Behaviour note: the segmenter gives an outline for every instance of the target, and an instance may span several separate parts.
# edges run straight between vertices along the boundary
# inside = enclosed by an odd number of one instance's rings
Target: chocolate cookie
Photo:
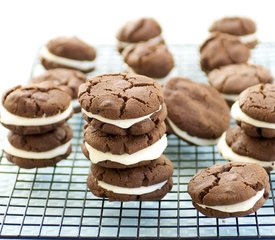
[[[240,41],[238,37],[232,35],[221,33],[213,33],[202,45],[200,48],[200,64],[203,71],[207,73],[212,70],[219,67],[232,64],[239,63],[246,63],[250,56],[250,51],[248,47],[242,43]]]
[[[217,89],[228,102],[232,103],[238,100],[238,96],[242,91],[251,86],[256,85],[260,83],[273,83],[273,78],[269,70],[259,65],[247,64],[233,64],[231,65],[224,66],[218,69],[215,69],[208,74],[208,78],[210,85]]]
[[[164,42],[162,37],[161,36],[161,30],[162,32],[160,25],[154,19],[150,18],[143,18],[139,19],[127,22],[118,32],[116,37],[118,41],[117,46],[119,52],[122,52],[125,48],[131,44],[135,44],[140,42],[159,43]]]
[[[123,52],[124,61],[128,66],[131,70],[138,74],[144,75],[150,77],[158,79],[163,78],[169,74],[174,67],[174,62],[173,57],[166,46],[167,45],[161,44],[142,43],[134,45],[128,46]]]
[[[143,165],[148,165],[153,160],[157,158],[162,154],[165,149],[167,145],[167,139],[165,134],[166,128],[165,124],[163,121],[162,123],[149,132],[143,135],[134,136],[128,135],[123,136],[107,134],[93,128],[92,126],[88,125],[85,126],[84,137],[84,143],[82,147],[84,155],[89,159],[95,164],[108,168],[130,168]]]
[[[168,116],[167,121],[174,133],[184,140],[196,145],[213,145],[217,143],[218,139],[227,128],[229,128],[230,118],[229,109],[225,101],[215,89],[205,84],[196,83],[186,78],[176,77],[178,78],[173,78],[166,83],[164,87],[164,95],[166,106],[167,104]]]
[[[61,68],[57,68],[55,69],[49,70],[42,74],[32,79],[31,79],[30,83],[37,84],[44,84],[50,86],[56,86],[66,92],[70,95],[72,99],[72,103],[74,110],[74,112],[80,112],[80,107],[79,103],[77,99],[79,86],[86,81],[86,75],[79,71],[75,70]]]
[[[61,125],[72,116],[73,110],[71,103],[71,98],[67,93],[56,87],[45,87],[32,85],[23,87],[19,86],[13,88],[9,90],[3,95],[2,102],[0,106],[0,122],[7,128],[16,133],[25,135],[32,134],[41,134],[52,130]]]
[[[146,166],[122,170],[106,168],[101,167],[97,165],[92,165],[92,170],[88,178],[87,183],[89,188],[94,195],[100,197],[107,197],[111,201],[121,201],[154,200],[159,200],[165,196],[171,189],[173,184],[172,178],[173,170],[173,166],[170,160],[163,155],[161,157]]]
[[[235,163],[229,163],[222,165],[216,165],[202,170],[195,175],[190,181],[188,185],[188,192],[192,199],[194,207],[199,211],[205,215],[211,217],[225,218],[230,217],[241,217],[257,211],[264,203],[268,198],[270,191],[269,178],[265,170],[261,167],[255,164]]]
[[[239,36],[241,41],[247,45],[248,47],[252,48],[256,46],[258,41],[257,41],[255,33],[256,33],[256,25],[254,21],[253,20],[246,17],[225,17],[223,18],[218,20],[213,23],[209,29],[210,32],[220,32],[229,34],[237,36]]]
[[[104,131],[111,134],[118,133],[124,134],[125,132],[129,133],[133,133],[136,135],[143,134],[151,130],[154,125],[159,123],[152,119],[159,118],[160,122],[162,121],[165,114],[165,106],[163,106],[163,96],[161,86],[153,80],[145,76],[123,73],[119,73],[117,74],[108,74],[97,76],[88,80],[86,83],[81,85],[79,89],[79,100],[85,120],[91,121],[91,119],[95,119],[104,124]],[[97,125],[96,128],[102,130],[103,128]]]
[[[86,73],[94,70],[95,66],[96,51],[93,47],[76,37],[58,37],[51,40],[45,46],[41,48],[40,53],[40,59],[42,64],[46,69],[63,68],[75,69]]]
[[[243,129],[245,133],[253,137],[260,137],[271,138],[275,137],[275,114],[274,110],[275,102],[275,85],[271,84],[259,84],[248,88],[240,94],[238,101],[234,103],[231,109],[231,115]]]
[[[71,145],[70,141],[72,138],[72,130],[68,124],[64,124],[51,131],[43,134],[35,135],[23,135],[17,134],[13,132],[9,132],[7,141],[4,145],[4,150],[6,154],[7,159],[20,167],[29,169],[32,168],[38,168],[50,166],[54,166],[59,161],[66,158],[70,155],[71,151]]]

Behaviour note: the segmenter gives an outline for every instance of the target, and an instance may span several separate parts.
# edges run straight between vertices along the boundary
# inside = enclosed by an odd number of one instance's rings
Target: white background
[[[162,26],[165,38],[168,43],[201,43],[208,35],[207,29],[214,19],[227,15],[243,15],[251,17],[257,22],[259,39],[263,41],[275,41],[275,0],[269,0],[151,0],[60,0],[0,0],[0,67],[1,71],[0,80],[0,92],[7,88],[16,84],[24,84],[28,79],[32,62],[38,48],[51,38],[62,35],[76,35],[92,44],[98,44],[102,43],[115,44],[115,34],[118,29],[125,21],[144,16],[148,16],[156,18]]]

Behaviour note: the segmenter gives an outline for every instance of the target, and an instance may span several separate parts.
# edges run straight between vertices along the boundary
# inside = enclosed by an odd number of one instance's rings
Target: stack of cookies
[[[84,155],[92,161],[91,171],[88,177],[88,186],[94,195],[101,197],[107,197],[112,201],[149,200],[154,200],[161,199],[172,187],[172,179],[173,167],[171,161],[162,155],[167,145],[167,139],[165,133],[166,129],[164,121],[166,117],[167,112],[160,85],[154,82],[154,80],[144,76],[131,74],[120,73],[102,75],[92,78],[80,86],[78,95],[84,119],[89,123],[84,128],[84,142],[82,147]]]
[[[3,96],[0,106],[0,121],[4,127],[8,128],[10,131],[6,140],[3,148],[6,154],[8,160],[23,168],[34,168],[52,166],[61,160],[67,157],[71,152],[71,148],[72,130],[66,122],[73,114],[73,108],[71,104],[71,98],[67,93],[56,87],[48,87],[36,85],[25,86],[27,87],[18,86],[7,91]]]

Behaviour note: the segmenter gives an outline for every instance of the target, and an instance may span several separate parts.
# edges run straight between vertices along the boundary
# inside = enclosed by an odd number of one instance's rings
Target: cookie
[[[212,34],[202,45],[200,48],[200,64],[203,71],[207,73],[216,68],[232,64],[242,63],[246,63],[250,56],[250,51],[248,47],[240,41],[238,37],[231,35],[217,32]]]
[[[165,114],[165,109],[161,86],[152,79],[144,76],[124,73],[118,73],[116,74],[107,74],[94,77],[90,79],[84,84],[80,85],[78,98],[81,106],[83,115],[86,120],[91,121],[91,119],[95,119],[105,124],[104,131],[113,134],[114,132],[118,133],[120,128],[122,134],[129,132],[136,134],[134,135],[144,134],[149,131],[151,131],[157,121],[154,120],[155,116],[161,120],[164,117],[156,114]],[[101,130],[104,129],[99,127],[95,127]],[[110,125],[114,126],[113,129]]]
[[[265,170],[261,167],[255,164],[237,163],[228,163],[221,165],[216,165],[202,170],[195,175],[190,181],[188,185],[188,192],[192,199],[194,207],[203,214],[210,217],[226,218],[231,217],[241,217],[256,212],[264,203],[268,198],[270,191],[269,178]]]
[[[208,78],[209,84],[218,90],[226,100],[230,103],[237,101],[240,93],[247,88],[260,83],[273,83],[273,78],[269,70],[259,65],[249,64],[233,64],[231,65],[224,66],[218,69],[215,69],[208,74]]]
[[[150,163],[150,165],[128,169],[121,170],[117,169],[104,168],[97,165],[92,165],[92,170],[88,177],[87,183],[89,188],[94,195],[98,197],[107,197],[111,201],[123,201],[160,200],[170,191],[173,185],[172,177],[173,171],[173,167],[172,162],[163,155],[156,160]]]
[[[142,42],[146,42],[156,44],[160,43],[164,41],[161,35],[162,31],[160,26],[157,22],[157,21],[151,18],[142,18],[140,19],[135,20],[131,21],[128,21],[118,32],[116,36],[118,42],[117,43],[117,47],[119,52],[121,52],[128,46],[132,44],[134,44]]]
[[[231,109],[231,115],[243,129],[247,135],[254,137],[258,137],[271,138],[275,137],[275,114],[274,110],[275,102],[275,85],[271,84],[259,84],[248,88],[239,95],[239,100],[234,103]]]
[[[51,131],[43,134],[29,135],[21,135],[13,132],[9,132],[8,137],[5,143],[3,148],[6,154],[7,159],[22,168],[38,168],[57,165],[56,163],[66,158],[70,155],[71,151],[71,140],[73,135],[72,130],[68,124],[64,124]]]
[[[45,84],[45,86],[56,86],[66,92],[71,96],[72,100],[72,104],[75,113],[80,112],[81,109],[77,98],[78,94],[78,89],[80,85],[86,81],[86,75],[79,71],[75,70],[68,69],[62,68],[55,68],[57,69],[53,69],[49,70],[42,74],[32,79],[31,79],[30,83],[33,84]]]
[[[107,134],[93,128],[92,126],[88,125],[85,126],[84,137],[84,143],[82,147],[84,153],[87,158],[91,160],[93,164],[96,164],[108,168],[130,168],[138,166],[147,165],[153,160],[159,158],[164,151],[167,146],[167,139],[165,134],[166,128],[164,121],[163,123],[156,127],[152,130],[144,135],[140,135],[136,136],[128,135],[123,136]]]
[[[275,138],[270,139],[262,138],[257,138],[251,137],[245,134],[244,130],[242,130],[239,126],[235,126],[235,127],[228,129],[222,136],[217,145],[220,152],[224,159],[234,162],[253,163],[257,164],[263,167],[268,171],[275,169]]]
[[[219,138],[226,129],[229,128],[230,118],[230,114],[229,109],[225,101],[215,89],[205,84],[197,83],[194,82],[189,79],[180,77],[176,77],[169,80],[164,86],[164,94],[165,102],[167,106],[168,114],[167,122],[174,133],[185,141],[197,145],[212,145],[216,144]]]
[[[66,68],[78,70],[86,73],[90,72],[95,69],[95,64],[96,52],[94,48],[88,44],[76,37],[57,37],[57,38],[50,40],[46,45],[42,47],[39,53],[41,64],[47,69],[62,68]]]
[[[123,57],[125,62],[132,72],[154,78],[157,80],[166,77],[174,67],[174,62],[172,54],[169,51],[166,45],[162,44],[141,43],[134,45],[128,46],[123,52]]]
[[[223,18],[218,20],[213,23],[209,29],[210,32],[220,32],[229,34],[237,36],[239,36],[240,40],[249,47],[253,48],[257,45],[258,41],[256,35],[256,25],[254,21],[253,20],[246,17],[225,17]]]
[[[67,93],[56,87],[45,87],[32,85],[23,87],[19,86],[13,88],[7,91],[3,96],[0,106],[0,122],[7,128],[16,133],[25,135],[32,134],[41,134],[50,131],[66,122],[73,114],[73,109],[71,103],[71,98]]]

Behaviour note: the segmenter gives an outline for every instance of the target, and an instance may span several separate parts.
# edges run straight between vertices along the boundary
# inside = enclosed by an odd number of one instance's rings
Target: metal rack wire
[[[173,162],[175,169],[173,177],[174,183],[172,191],[161,201],[128,202],[112,202],[94,197],[87,189],[86,180],[89,169],[90,163],[81,152],[82,132],[83,121],[79,113],[69,121],[74,131],[73,151],[67,160],[63,160],[55,167],[28,170],[19,168],[9,163],[1,149],[0,156],[0,238],[23,238],[27,239],[50,238],[88,238],[100,239],[119,238],[124,239],[146,238],[169,239],[218,238],[269,238],[275,235],[275,200],[274,196],[275,188],[275,173],[270,173],[271,194],[264,206],[255,213],[245,217],[225,219],[207,218],[196,211],[186,190],[189,179],[200,169],[223,161],[217,152],[215,147],[202,147],[190,146],[173,135],[169,135],[169,145],[165,152]],[[197,46],[191,45],[183,46],[170,46],[175,57],[177,65],[176,70],[177,74],[189,77],[198,81],[206,81],[204,74],[199,70]],[[122,61],[112,46],[98,46],[98,53],[97,70],[93,74],[122,71]],[[253,52],[253,61],[268,67],[275,73],[275,44],[262,44]],[[38,72],[39,66],[37,60],[32,71],[32,75]]]

